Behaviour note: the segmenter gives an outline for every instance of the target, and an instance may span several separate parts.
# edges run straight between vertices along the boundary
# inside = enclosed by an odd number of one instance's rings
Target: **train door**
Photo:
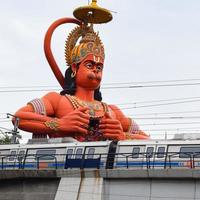
[[[23,164],[26,152],[26,149],[11,149],[9,154],[6,158],[5,160],[6,162],[6,168],[11,169],[16,169],[23,168]]]
[[[156,148],[154,156],[154,160],[153,167],[156,168],[166,168],[167,166],[167,158],[166,160],[167,156],[166,158],[167,152],[167,145],[161,144],[160,144],[156,146]]]
[[[143,145],[141,146],[133,146],[132,150],[132,154],[129,158],[129,165],[131,164],[132,167],[137,168],[142,168],[144,165],[144,160],[145,150],[145,146]]]
[[[65,169],[70,168],[81,168],[83,167],[83,163],[84,157],[83,158],[84,152],[84,147],[76,146],[78,147],[68,147],[66,151],[66,158],[65,165]]]
[[[97,150],[102,150],[100,149],[104,147],[96,147],[88,146],[90,147],[85,147],[85,152],[84,157],[83,168],[100,168],[100,164],[101,158],[100,152]]]
[[[156,147],[155,145],[147,145],[146,148],[144,156],[144,166],[146,166],[148,168],[154,167],[154,162]]]
[[[117,168],[125,167],[128,168],[141,168],[144,166],[145,162],[145,145],[123,145],[123,146],[121,145],[118,150],[117,153],[116,157],[115,166]]]

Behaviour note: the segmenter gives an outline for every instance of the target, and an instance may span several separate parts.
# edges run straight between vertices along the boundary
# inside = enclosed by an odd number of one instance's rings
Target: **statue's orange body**
[[[100,87],[103,72],[104,60],[101,56],[97,56],[90,52],[79,64],[80,65],[71,64],[71,70],[72,70],[76,85],[76,90],[74,95],[63,95],[53,92],[47,94],[35,103],[31,103],[31,102],[24,107],[18,110],[15,115],[19,118],[19,128],[32,133],[37,137],[37,135],[47,135],[50,137],[72,137],[80,141],[87,141],[88,136],[91,134],[89,125],[91,118],[98,119],[98,129],[96,137],[91,137],[90,140],[104,140],[109,139],[114,140],[137,139],[147,139],[150,137],[138,128],[134,121],[132,121],[123,114],[120,109],[113,105],[108,105],[99,101],[95,100],[94,95],[95,90]],[[46,55],[51,67],[55,69],[57,66],[51,52],[49,45],[53,31],[51,29],[51,33],[47,32],[45,40]],[[64,81],[62,75],[59,70],[59,82],[63,87]],[[58,70],[53,70],[56,76],[58,74]],[[38,103],[40,108],[43,112],[37,110]],[[73,20],[78,24],[78,20]],[[54,28],[59,24],[58,22]]]

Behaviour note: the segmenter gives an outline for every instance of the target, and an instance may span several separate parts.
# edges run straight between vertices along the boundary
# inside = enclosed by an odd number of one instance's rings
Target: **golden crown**
[[[68,66],[71,66],[71,64],[76,63],[76,64],[81,62],[87,55],[92,54],[96,55],[97,56],[101,56],[104,60],[105,55],[104,52],[104,48],[99,36],[98,35],[93,29],[93,27],[92,25],[88,26],[86,25],[82,25],[74,28],[70,33],[66,41],[65,46],[65,59]],[[79,39],[80,39],[80,41],[78,45],[76,45]]]

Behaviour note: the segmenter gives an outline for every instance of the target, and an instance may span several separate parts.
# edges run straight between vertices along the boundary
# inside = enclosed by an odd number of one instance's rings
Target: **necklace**
[[[102,102],[97,101],[91,102],[85,101],[78,98],[76,96],[66,95],[66,96],[69,100],[74,108],[74,109],[78,109],[80,107],[88,107],[89,109],[89,113],[90,117],[97,118],[101,118],[106,114],[104,113],[108,112],[108,108],[107,104],[106,104]],[[96,113],[101,111],[101,108],[103,108],[103,114],[99,115],[96,114]]]

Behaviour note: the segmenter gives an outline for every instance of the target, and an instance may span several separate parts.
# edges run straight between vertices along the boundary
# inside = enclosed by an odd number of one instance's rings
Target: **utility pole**
[[[17,137],[19,122],[19,118],[14,115],[13,115],[9,113],[7,113],[7,118],[10,118],[10,116],[14,118],[15,118],[14,127],[14,128],[11,133],[12,135],[11,140],[11,144],[16,144],[17,142]]]

